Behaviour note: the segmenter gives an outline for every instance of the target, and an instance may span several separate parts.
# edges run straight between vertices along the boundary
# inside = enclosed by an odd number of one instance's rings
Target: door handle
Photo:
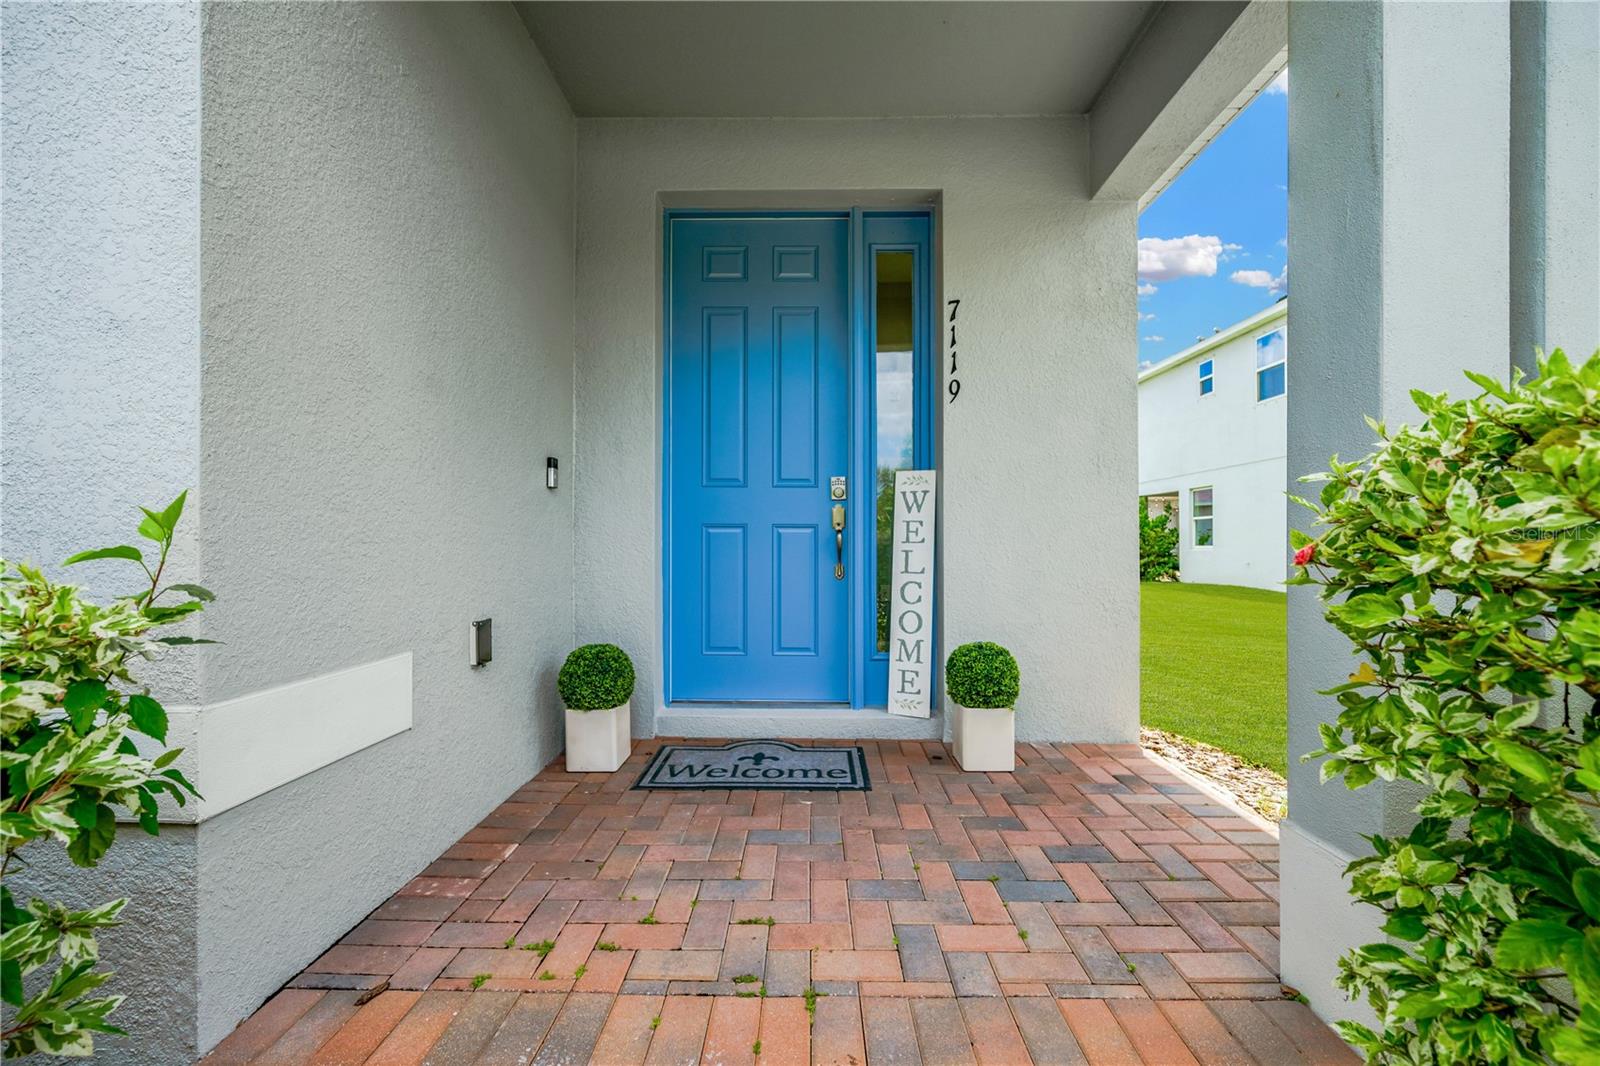
[[[840,580],[844,579],[844,546],[843,537],[846,521],[846,507],[842,504],[835,504],[832,508],[832,527],[836,536],[836,565],[834,571],[835,578]]]

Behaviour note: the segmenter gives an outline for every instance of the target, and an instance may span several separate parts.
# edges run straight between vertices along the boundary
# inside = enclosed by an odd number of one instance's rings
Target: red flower
[[[1315,553],[1316,546],[1316,542],[1314,541],[1308,543],[1296,552],[1293,558],[1294,565],[1300,567],[1304,567],[1312,561]]]

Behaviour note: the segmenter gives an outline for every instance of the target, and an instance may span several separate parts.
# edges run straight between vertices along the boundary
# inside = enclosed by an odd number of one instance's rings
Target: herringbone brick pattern
[[[1151,761],[1137,746],[1020,745],[1015,774],[963,774],[941,743],[865,741],[873,792],[632,791],[630,787],[662,739],[642,743],[616,774],[567,775],[559,762],[542,772],[305,970],[207,1057],[207,1063],[436,1064],[929,1063],[1027,1064],[1346,1063],[1356,1058],[1304,1005],[1285,998],[1277,974],[1277,839]]]

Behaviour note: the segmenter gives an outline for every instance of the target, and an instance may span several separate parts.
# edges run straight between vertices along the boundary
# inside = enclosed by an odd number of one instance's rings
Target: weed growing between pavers
[[[816,1002],[819,997],[829,995],[825,992],[820,992],[813,986],[808,986],[804,991],[803,995],[809,1020],[808,1024],[814,1026],[815,1020]]]

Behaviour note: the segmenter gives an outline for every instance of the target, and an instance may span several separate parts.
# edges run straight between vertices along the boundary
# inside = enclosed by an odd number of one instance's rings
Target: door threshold
[[[847,701],[820,702],[754,699],[700,700],[674,700],[668,707],[673,709],[720,710],[732,710],[745,711],[755,708],[764,709],[836,712],[884,710],[886,708],[853,708]]]
[[[657,736],[737,738],[886,739],[942,740],[945,728],[942,715],[924,719],[892,715],[884,708],[853,708],[840,704],[707,703],[689,704],[680,702],[657,708],[655,726]]]

